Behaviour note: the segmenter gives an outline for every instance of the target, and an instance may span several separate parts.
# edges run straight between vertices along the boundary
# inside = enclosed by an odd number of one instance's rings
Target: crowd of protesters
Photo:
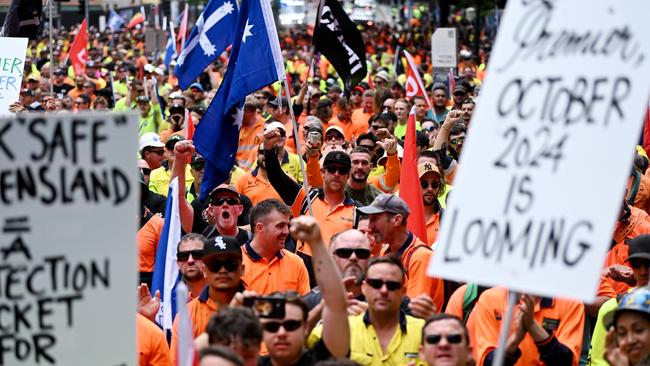
[[[508,296],[508,289],[458,283],[426,276],[426,268],[435,251],[438,231],[459,163],[462,149],[485,74],[492,42],[486,34],[479,37],[459,18],[461,45],[456,78],[450,83],[446,75],[433,75],[429,43],[433,28],[418,22],[405,29],[384,25],[362,26],[368,58],[368,77],[346,94],[333,66],[323,57],[312,55],[310,28],[298,26],[280,31],[280,40],[293,95],[279,95],[280,85],[271,85],[246,97],[237,155],[229,180],[212,189],[203,201],[199,196],[206,161],[185,136],[187,123],[200,124],[228,65],[225,53],[186,90],[180,90],[173,74],[174,64],[164,66],[160,52],[144,53],[144,34],[141,27],[114,33],[90,28],[89,59],[83,73],[76,74],[65,62],[75,31],[59,30],[51,56],[46,39],[30,41],[19,103],[11,104],[11,112],[138,111],[139,123],[140,228],[138,234],[140,285],[137,330],[141,365],[175,365],[178,360],[178,319],[169,337],[153,322],[160,302],[149,292],[170,181],[178,176],[180,192],[180,221],[185,234],[177,245],[177,264],[189,290],[188,309],[201,365],[492,365],[498,345],[498,335]],[[647,288],[650,266],[650,176],[647,153],[640,146],[628,183],[628,187],[603,270],[596,303],[584,304],[573,300],[522,294],[505,347],[506,365],[650,365],[650,292]],[[418,167],[427,237],[416,237],[405,225],[411,210],[400,196],[400,169],[408,116],[413,106],[416,112]],[[424,97],[405,98],[404,58],[394,56],[398,49],[410,51],[419,67],[432,108],[427,110]],[[245,306],[248,298],[281,299],[281,316],[270,317]],[[291,107],[295,115],[298,133],[294,134]],[[306,175],[301,172],[300,160],[304,160]]]

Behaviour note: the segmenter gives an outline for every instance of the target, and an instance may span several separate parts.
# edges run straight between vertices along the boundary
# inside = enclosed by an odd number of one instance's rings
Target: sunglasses
[[[403,287],[402,283],[395,281],[389,281],[391,280],[386,281],[379,279],[375,279],[367,278],[365,281],[369,286],[375,289],[381,289],[385,284],[388,291],[395,291],[400,289]]]
[[[345,258],[346,259],[351,257],[352,253],[354,253],[357,258],[360,259],[367,259],[369,258],[371,253],[370,250],[359,248],[355,249],[349,248],[339,248],[334,251],[335,255],[341,258]]]
[[[440,187],[440,185],[439,181],[420,181],[420,184],[422,189],[426,189],[430,186],[432,189],[436,189]]]
[[[450,140],[450,144],[454,145],[458,145],[463,143],[465,139],[465,137],[460,137]]]
[[[188,251],[181,251],[177,252],[177,260],[180,262],[184,262],[188,261],[190,254],[196,260],[203,258],[204,254],[203,250],[192,250]]]
[[[628,261],[628,262],[631,268],[636,269],[643,267],[648,268],[650,268],[650,260],[641,258],[633,258],[629,260]]]
[[[148,150],[153,153],[161,156],[164,155],[164,149],[159,149],[155,150]]]
[[[214,198],[216,199],[211,199],[210,204],[214,206],[221,206],[227,203],[227,204],[231,206],[238,205],[240,204],[240,201],[236,198]]]
[[[342,167],[329,166],[325,167],[326,171],[331,174],[335,174],[337,172],[341,175],[346,175],[349,173],[350,169],[349,167]]]
[[[391,111],[392,109],[392,107],[390,106],[384,106],[383,108],[384,110],[388,110]]]
[[[427,132],[432,132],[436,130],[437,130],[437,128],[433,126],[429,127],[422,129]]]
[[[197,164],[192,164],[191,166],[194,170],[199,171],[200,171],[204,170],[205,166],[205,163],[195,163]]]
[[[141,168],[141,171],[143,175],[150,175],[151,171],[151,169],[149,168]]]
[[[277,332],[281,326],[288,332],[294,331],[302,326],[302,320],[287,320],[282,322],[273,321],[267,322],[262,324],[263,329],[268,332],[273,333]]]
[[[434,345],[440,343],[443,337],[446,339],[449,344],[457,344],[461,343],[463,338],[461,334],[455,333],[451,334],[444,335],[437,334],[433,334],[427,335],[425,338],[425,343]]]
[[[233,272],[237,270],[240,266],[240,262],[234,259],[227,259],[223,260],[213,259],[209,261],[203,261],[208,270],[213,273],[218,273],[223,267],[228,272]]]

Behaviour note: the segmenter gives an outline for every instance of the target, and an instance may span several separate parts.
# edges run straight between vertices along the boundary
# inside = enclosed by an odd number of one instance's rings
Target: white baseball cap
[[[264,133],[266,133],[272,130],[277,129],[281,129],[286,132],[286,130],[285,126],[281,122],[275,121],[270,123],[265,126]]]
[[[142,135],[139,140],[139,150],[141,150],[145,148],[146,147],[164,147],[165,145],[162,141],[159,135],[153,132],[147,132]]]

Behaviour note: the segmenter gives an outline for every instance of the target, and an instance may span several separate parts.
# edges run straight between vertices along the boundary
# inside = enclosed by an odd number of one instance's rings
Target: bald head
[[[334,254],[333,256],[337,265],[342,272],[343,278],[350,277],[359,278],[365,273],[370,255],[371,244],[366,237],[361,231],[354,229],[349,229],[333,236],[330,245],[330,251]]]
[[[341,247],[349,248],[349,244],[354,244],[354,248],[370,249],[370,243],[363,233],[361,231],[354,229],[350,229],[343,231],[336,234],[331,238],[330,245],[330,251],[333,252],[338,248]]]

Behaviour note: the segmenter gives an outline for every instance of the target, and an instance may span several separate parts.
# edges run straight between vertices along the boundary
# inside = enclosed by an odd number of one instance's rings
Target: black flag
[[[0,37],[25,37],[31,39],[36,39],[38,34],[42,9],[41,1],[27,0],[12,0],[2,28],[0,31]]]
[[[320,0],[319,9],[313,36],[313,42],[315,49],[327,58],[344,81],[346,89],[350,90],[366,77],[367,71],[365,48],[361,34],[353,22],[349,18],[337,0]]]

